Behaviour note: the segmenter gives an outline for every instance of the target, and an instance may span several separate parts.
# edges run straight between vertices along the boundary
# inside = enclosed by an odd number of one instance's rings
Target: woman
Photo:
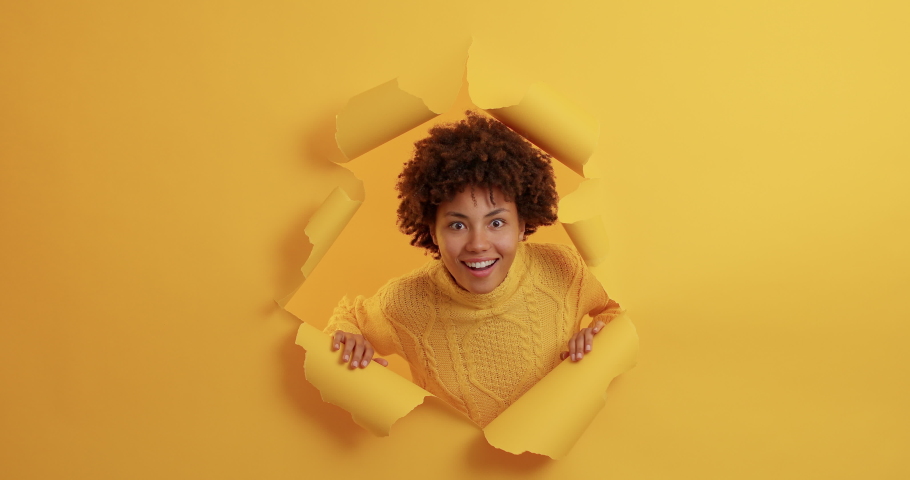
[[[560,245],[528,244],[523,241],[539,227],[555,223],[558,200],[550,157],[497,121],[469,111],[462,122],[433,127],[428,137],[415,143],[415,153],[399,176],[398,224],[403,232],[412,236],[411,244],[426,249],[435,259],[423,267],[389,282],[371,298],[342,299],[325,331],[332,335],[332,346],[352,368],[367,368],[375,352],[399,354],[409,362],[414,382],[446,401],[483,428],[566,357],[579,362],[592,347],[592,337],[620,311],[574,250]],[[594,317],[591,328],[579,328],[585,314]],[[385,359],[376,358],[376,362],[386,366]]]

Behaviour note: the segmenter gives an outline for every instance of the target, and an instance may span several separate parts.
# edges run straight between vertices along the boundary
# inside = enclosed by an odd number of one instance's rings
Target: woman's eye
[[[504,226],[505,222],[503,220],[499,219],[496,219],[491,222],[491,226],[495,228],[499,228],[503,226]]]
[[[450,228],[457,230],[459,230],[465,228],[464,224],[461,222],[452,222],[454,223],[450,224]]]

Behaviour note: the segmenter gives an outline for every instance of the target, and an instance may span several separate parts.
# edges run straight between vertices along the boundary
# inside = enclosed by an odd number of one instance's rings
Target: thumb
[[[374,358],[373,361],[385,367],[389,366],[388,365],[388,361],[386,359],[380,358]]]

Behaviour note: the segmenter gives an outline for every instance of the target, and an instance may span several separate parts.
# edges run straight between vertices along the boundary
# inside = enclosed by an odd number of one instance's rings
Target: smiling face
[[[519,241],[524,239],[525,223],[519,219],[517,208],[514,202],[506,200],[499,188],[494,188],[491,195],[488,189],[481,187],[466,187],[450,201],[443,202],[438,206],[435,223],[431,227],[433,241],[438,247],[442,261],[459,286],[472,293],[482,294],[491,292],[503,282],[514,260]]]

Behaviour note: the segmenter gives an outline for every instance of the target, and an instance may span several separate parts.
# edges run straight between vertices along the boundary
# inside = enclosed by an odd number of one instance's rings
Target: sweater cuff
[[[362,333],[357,326],[349,322],[340,321],[336,322],[330,322],[328,326],[323,330],[326,334],[330,335],[334,335],[336,331],[342,331],[348,333],[362,335]]]
[[[592,318],[592,324],[598,321],[603,321],[605,324],[610,322],[624,312],[618,303],[611,299],[608,301],[608,305],[606,309]]]
[[[338,330],[349,333],[361,335],[362,332],[355,322],[356,316],[354,311],[355,305],[350,299],[344,297],[335,308],[332,316],[327,326],[323,331],[329,335],[333,335]]]

